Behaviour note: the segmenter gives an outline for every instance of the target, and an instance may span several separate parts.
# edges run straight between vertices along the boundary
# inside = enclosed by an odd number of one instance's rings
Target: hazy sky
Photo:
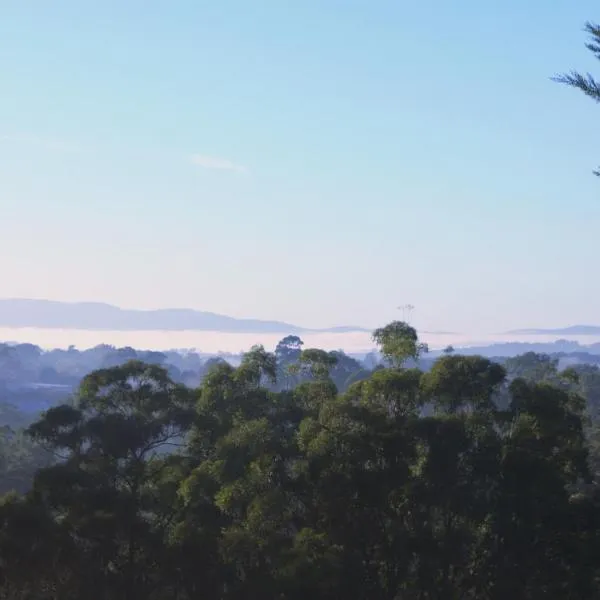
[[[0,6],[0,296],[105,301],[128,307],[192,307],[238,316],[277,319],[312,326],[339,324],[377,325],[397,316],[397,304],[415,304],[414,322],[423,329],[486,332],[526,326],[557,326],[580,322],[599,323],[600,181],[590,173],[600,162],[600,107],[548,78],[570,68],[600,72],[600,66],[584,48],[583,22],[600,18],[598,3],[591,0],[505,0],[501,2],[430,0],[219,0],[4,1]]]

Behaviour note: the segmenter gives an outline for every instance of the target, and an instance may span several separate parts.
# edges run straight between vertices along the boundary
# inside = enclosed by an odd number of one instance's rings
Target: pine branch
[[[584,75],[576,71],[572,71],[569,73],[556,76],[552,78],[553,81],[564,84],[579,90],[598,103],[600,103],[600,84],[589,72]],[[597,59],[600,60],[600,25],[591,22],[587,22],[584,29],[592,39],[586,45],[587,49],[594,54]],[[593,171],[595,175],[600,177],[600,168]]]
[[[588,72],[585,76],[577,72],[573,71],[571,73],[553,77],[553,81],[560,83],[565,84],[580,90],[589,97],[593,98],[596,102],[600,102],[600,84]]]
[[[553,78],[554,81],[578,89],[597,102],[600,102],[600,83],[596,81],[590,73],[584,75],[576,71],[571,71],[570,73],[557,76]],[[586,48],[590,51],[600,60],[600,25],[591,22],[587,22],[584,29],[592,39],[586,44]]]
[[[585,30],[590,36],[593,40],[586,44],[586,48],[589,50],[600,60],[600,25],[591,22],[587,22],[585,26]]]

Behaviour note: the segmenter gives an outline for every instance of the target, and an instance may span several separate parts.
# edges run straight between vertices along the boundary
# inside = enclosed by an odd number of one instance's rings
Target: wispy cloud
[[[250,170],[245,166],[235,163],[227,159],[207,155],[195,154],[191,156],[191,162],[196,165],[203,168],[213,170],[223,170],[232,171],[240,173],[246,173]]]
[[[16,144],[20,144],[38,147],[49,151],[66,152],[78,152],[82,149],[77,145],[73,143],[61,140],[47,138],[25,133],[17,133],[15,134],[0,134],[0,141]]]

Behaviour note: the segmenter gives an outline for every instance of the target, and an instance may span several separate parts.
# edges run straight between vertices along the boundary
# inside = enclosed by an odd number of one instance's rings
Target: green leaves
[[[419,342],[416,330],[405,322],[395,321],[382,328],[376,329],[373,335],[373,339],[380,348],[382,354],[386,360],[396,367],[401,367],[407,360],[411,359],[416,362],[421,354],[428,351],[427,345]]]
[[[465,409],[486,411],[495,409],[494,397],[499,388],[505,382],[506,372],[502,366],[482,357],[475,356],[445,355],[437,361],[429,372],[423,376],[423,390],[427,396],[431,398],[435,407],[441,410],[453,413]]]
[[[253,346],[251,350],[243,356],[242,361],[237,373],[239,379],[248,383],[249,385],[260,386],[261,382],[266,381],[273,384],[277,381],[277,361],[275,355],[266,351],[262,345],[257,346]]]
[[[311,348],[302,351],[299,360],[300,366],[306,370],[312,377],[318,380],[323,380],[328,378],[331,370],[338,362],[338,358],[333,354],[319,349]]]
[[[594,487],[590,491],[582,398],[576,391],[584,384],[593,391],[594,373],[561,374],[550,359],[533,355],[512,361],[510,378],[502,366],[482,357],[446,352],[427,372],[405,367],[424,350],[414,330],[404,323],[393,323],[375,332],[390,368],[378,368],[339,394],[334,378],[352,372],[357,365],[343,353],[301,348],[301,342],[289,338],[276,352],[297,367],[297,387],[275,393],[266,388],[282,371],[274,356],[259,345],[251,349],[237,368],[222,362],[211,367],[198,391],[175,384],[160,367],[136,362],[95,372],[84,380],[75,405],[53,408],[29,429],[35,440],[61,455],[60,461],[38,472],[28,497],[8,496],[0,505],[0,547],[2,590],[14,590],[14,598],[44,599],[51,592],[67,600],[84,597],[119,598],[239,600],[266,598],[281,600],[329,599],[464,598],[596,598],[598,572],[594,561],[600,529]]]

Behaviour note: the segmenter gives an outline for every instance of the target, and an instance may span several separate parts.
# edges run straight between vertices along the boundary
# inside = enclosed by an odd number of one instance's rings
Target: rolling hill
[[[291,334],[311,332],[336,333],[356,331],[369,331],[361,327],[345,326],[322,329],[310,329],[282,322],[255,319],[235,318],[214,313],[195,310],[174,308],[155,310],[143,310],[123,309],[109,304],[89,302],[73,303],[33,299],[0,299],[0,327],[21,328],[56,328],[65,329],[131,331],[154,330],[179,331],[190,330],[241,333],[278,333]]]

